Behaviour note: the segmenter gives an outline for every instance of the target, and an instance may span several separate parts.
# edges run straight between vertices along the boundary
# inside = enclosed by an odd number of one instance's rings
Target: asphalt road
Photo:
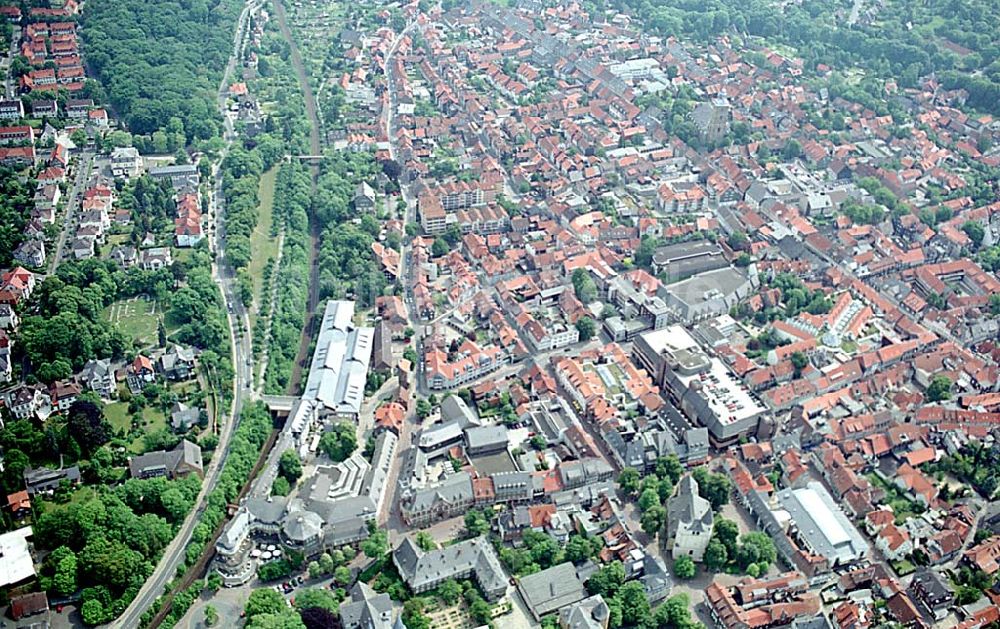
[[[65,246],[70,231],[75,225],[75,215],[80,194],[82,189],[88,183],[94,156],[91,151],[83,150],[78,158],[76,166],[76,174],[65,204],[65,215],[63,221],[63,227],[57,240],[56,247],[49,261],[47,273],[52,274],[62,259]]]
[[[225,97],[220,97],[220,108],[225,121],[226,146],[213,168],[217,184],[211,201],[216,222],[215,229],[209,232],[210,243],[217,254],[217,261],[213,266],[213,277],[219,286],[227,305],[227,318],[232,344],[232,358],[235,374],[231,420],[223,424],[219,436],[219,443],[207,470],[195,507],[185,520],[180,530],[165,551],[154,571],[125,612],[108,626],[116,628],[138,627],[141,617],[163,591],[166,583],[172,579],[184,558],[185,549],[204,509],[207,496],[216,486],[228,454],[229,441],[237,424],[242,407],[249,395],[252,373],[248,316],[238,298],[232,269],[225,260],[225,215],[218,174],[219,166],[235,137],[232,131],[232,123],[224,110]],[[225,89],[238,60],[237,55],[242,48],[248,16],[255,3],[250,1],[241,13],[234,39],[234,51],[220,85],[220,96]]]

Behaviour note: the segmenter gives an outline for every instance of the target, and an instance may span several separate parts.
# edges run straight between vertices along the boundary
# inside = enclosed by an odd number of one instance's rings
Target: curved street
[[[241,12],[234,40],[234,50],[221,81],[219,91],[220,112],[224,119],[226,145],[213,166],[213,177],[216,182],[211,201],[216,222],[214,230],[209,230],[210,247],[216,252],[216,261],[213,265],[213,276],[221,291],[227,306],[227,320],[231,339],[233,368],[235,373],[229,421],[223,423],[214,456],[205,471],[205,478],[195,506],[188,515],[172,542],[168,546],[156,567],[126,611],[108,626],[115,628],[130,628],[138,626],[142,616],[162,593],[165,586],[175,575],[184,558],[186,548],[195,527],[199,521],[208,495],[215,488],[227,457],[229,442],[235,428],[244,402],[251,394],[252,372],[248,315],[239,298],[235,283],[235,274],[225,259],[225,216],[219,168],[235,138],[232,121],[225,110],[225,91],[244,44],[246,27],[251,10],[256,6],[256,0],[250,0]]]

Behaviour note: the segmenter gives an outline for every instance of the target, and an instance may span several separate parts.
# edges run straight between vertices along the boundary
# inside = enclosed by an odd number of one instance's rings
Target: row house
[[[33,144],[35,140],[34,130],[31,126],[25,125],[18,126],[4,127],[0,128],[0,145],[7,146],[25,144]]]
[[[0,120],[17,120],[24,117],[25,112],[22,101],[19,99],[13,99],[9,100],[0,100]]]
[[[473,233],[478,234],[495,234],[508,230],[510,222],[507,214],[500,206],[493,205],[481,208],[471,208],[467,210],[460,210],[455,213],[456,222],[463,234]]]
[[[426,352],[424,358],[424,370],[428,385],[432,389],[438,390],[454,388],[477,379],[498,369],[506,362],[498,347],[492,346],[482,348],[467,339],[459,348],[454,358],[450,358],[446,352],[436,348]]]

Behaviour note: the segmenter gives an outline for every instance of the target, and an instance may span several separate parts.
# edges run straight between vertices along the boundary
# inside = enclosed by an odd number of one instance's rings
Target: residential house
[[[23,473],[26,489],[30,496],[50,493],[57,489],[64,482],[72,486],[80,483],[80,471],[76,465],[60,469],[40,468],[34,469],[26,468]]]
[[[142,171],[142,159],[137,149],[133,147],[116,147],[111,154],[111,170],[114,177],[128,179],[139,176]]]
[[[199,423],[201,418],[201,410],[195,407],[190,407],[178,401],[173,404],[171,411],[171,425],[174,430],[178,432],[185,432],[195,425]]]
[[[182,477],[192,473],[203,476],[203,467],[201,451],[199,446],[189,441],[184,438],[173,450],[149,452],[129,459],[129,472],[131,478],[147,478],[165,476],[169,479]]]
[[[109,400],[114,397],[116,386],[114,372],[109,359],[90,359],[76,378],[80,385],[88,390],[96,392],[102,399]]]
[[[126,382],[132,394],[136,394],[141,393],[146,384],[154,382],[156,378],[156,372],[152,361],[147,357],[140,354],[126,367]]]
[[[43,239],[30,239],[22,242],[13,252],[13,258],[18,262],[26,266],[34,268],[40,268],[44,266],[46,258],[46,253]]]
[[[32,510],[29,493],[25,490],[13,493],[7,496],[7,503],[6,508],[15,522],[26,518],[32,515]]]
[[[10,100],[0,100],[0,119],[5,120],[17,120],[24,117],[24,110],[22,101],[19,99],[12,99]]]
[[[377,198],[374,189],[366,182],[362,182],[357,186],[353,200],[354,207],[357,212],[370,212],[374,211]]]
[[[172,264],[172,255],[169,247],[154,247],[147,249],[143,249],[140,254],[140,265],[143,270],[157,270],[168,267]]]
[[[191,348],[183,347],[179,345],[174,345],[161,355],[157,362],[158,371],[169,380],[177,381],[186,380],[193,376],[195,367],[195,351]]]
[[[49,396],[53,412],[66,412],[70,407],[78,398],[81,392],[81,387],[76,383],[71,381],[67,382],[56,381],[49,387]]]

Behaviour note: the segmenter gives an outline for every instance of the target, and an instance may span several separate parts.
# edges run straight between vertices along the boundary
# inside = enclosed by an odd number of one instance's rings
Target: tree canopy
[[[206,140],[218,134],[220,125],[215,103],[215,92],[231,51],[235,19],[242,6],[233,0],[206,0],[145,2],[141,0],[99,0],[84,4],[82,36],[89,66],[103,85],[115,110],[121,114],[132,133],[148,135],[161,142],[163,150],[171,152],[195,140]]]

